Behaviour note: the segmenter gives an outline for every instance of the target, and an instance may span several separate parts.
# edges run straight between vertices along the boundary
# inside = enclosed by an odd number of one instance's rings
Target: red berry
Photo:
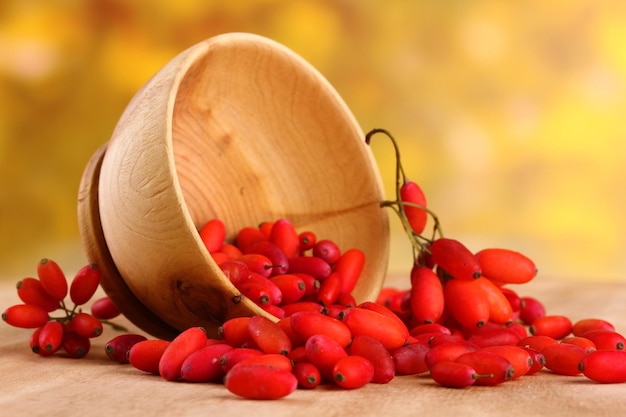
[[[255,348],[241,347],[237,347],[232,349],[225,351],[222,355],[220,359],[220,363],[224,372],[230,371],[234,366],[243,361],[251,357],[265,355],[261,350]]]
[[[362,387],[372,381],[375,371],[373,364],[366,358],[361,356],[360,356],[345,356],[337,361],[333,368],[333,378],[336,384],[346,389],[353,389]]]
[[[308,338],[305,344],[305,349],[307,361],[310,362],[318,368],[323,378],[332,381],[333,379],[333,369],[336,362],[347,355],[347,353],[343,346],[340,344],[333,338],[324,334],[317,334]]]
[[[291,259],[299,254],[299,247],[300,243],[299,236],[292,222],[283,218],[275,221],[271,229],[269,238],[268,240],[278,246],[288,259]]]
[[[587,332],[595,330],[602,330],[615,331],[615,328],[613,324],[605,320],[596,318],[588,318],[586,319],[582,319],[574,323],[572,329],[572,334],[575,336],[584,336]]]
[[[620,350],[597,350],[586,355],[579,364],[579,368],[587,378],[600,383],[621,383],[626,382],[626,351]]]
[[[446,238],[437,238],[430,246],[430,250],[433,262],[453,277],[460,280],[472,280],[480,277],[482,274],[479,263],[472,252],[467,247],[457,240]]]
[[[426,356],[431,349],[428,345],[420,343],[412,343],[393,350],[391,352],[392,357],[397,374],[406,375],[417,375],[428,371],[430,369],[426,364]]]
[[[411,270],[410,278],[411,282],[410,297],[410,308],[413,319],[416,323],[436,323],[442,316],[444,309],[445,303],[443,286],[440,279],[432,269],[416,265]]]
[[[30,278],[25,278],[18,282],[16,286],[18,297],[26,304],[32,304],[37,305],[43,308],[48,312],[56,310],[59,306],[59,300],[57,300],[47,293],[43,287],[39,279],[28,277]]]
[[[211,219],[200,229],[199,233],[200,237],[206,248],[210,253],[213,253],[219,251],[223,244],[225,239],[226,233],[226,229],[224,223],[219,219]]]
[[[524,323],[529,325],[533,323],[537,319],[546,315],[546,310],[543,304],[538,300],[532,297],[521,297],[521,305],[519,317]]]
[[[181,376],[181,366],[185,359],[192,353],[206,346],[207,340],[207,336],[205,330],[200,327],[190,327],[182,332],[171,341],[161,356],[159,363],[159,373],[165,380],[178,380]]]
[[[334,272],[341,274],[342,280],[341,293],[351,293],[353,290],[363,270],[366,261],[364,252],[356,248],[350,248],[342,254],[334,265]]]
[[[400,189],[400,199],[402,203],[410,203],[401,205],[401,210],[404,214],[414,234],[421,234],[426,226],[428,213],[425,209],[427,204],[425,194],[419,185],[411,180],[405,180]]]
[[[88,313],[80,312],[73,316],[70,322],[70,329],[74,332],[81,336],[89,338],[99,337],[103,330],[102,324],[99,319]]]
[[[592,341],[598,350],[610,349],[619,350],[624,350],[626,346],[626,338],[622,335],[614,331],[608,330],[595,330],[586,332],[584,337]]]
[[[299,361],[301,362],[296,362],[293,368],[293,373],[296,377],[298,381],[298,386],[303,388],[310,389],[317,387],[321,382],[321,376],[319,370],[311,362]]]
[[[580,362],[586,354],[585,350],[581,347],[576,345],[564,343],[556,343],[545,347],[542,351],[546,361],[545,363],[545,367],[560,375],[569,375],[571,376],[580,374],[579,364]]]
[[[248,322],[248,328],[249,334],[252,339],[261,350],[266,353],[272,353],[286,355],[291,351],[292,344],[286,332],[276,323],[263,316],[251,316]]]
[[[316,242],[312,249],[312,254],[313,256],[321,258],[327,262],[328,264],[333,265],[337,262],[341,255],[341,251],[336,243],[328,239],[323,239]]]
[[[518,252],[512,250],[500,248],[488,248],[480,251],[475,254],[481,269],[483,276],[502,283],[508,283],[519,284],[531,281],[537,275],[537,269],[533,261],[526,256]]]
[[[349,328],[341,321],[326,315],[317,312],[309,311],[299,311],[292,314],[290,322],[294,333],[299,336],[302,340],[306,340],[315,335],[323,334],[333,339],[343,347],[347,347],[353,337]]]
[[[340,318],[341,322],[347,326],[353,337],[360,335],[365,335],[370,336],[380,341],[389,350],[398,348],[406,342],[408,335],[408,330],[404,324],[397,319],[380,313],[376,311],[360,307],[346,309],[341,313]]]
[[[139,342],[132,346],[128,355],[129,363],[135,368],[154,375],[159,375],[159,366],[160,360],[170,343],[169,341],[156,339],[151,339]]]
[[[299,234],[300,247],[300,251],[301,253],[308,250],[313,248],[317,241],[317,238],[315,233],[311,231],[304,231]]]
[[[435,364],[433,366],[430,370],[430,375],[435,382],[445,387],[454,388],[464,388],[473,385],[477,379],[488,376],[479,375],[472,366],[466,364],[450,361],[443,361]]]
[[[38,341],[40,351],[44,351],[49,354],[56,352],[61,346],[63,341],[64,335],[64,325],[57,321],[53,320],[49,321],[42,326]]]
[[[42,326],[48,322],[49,318],[48,312],[43,307],[32,304],[19,304],[8,307],[2,314],[2,319],[10,325],[23,328],[37,328]]]
[[[84,304],[92,298],[99,286],[101,273],[96,264],[89,264],[79,270],[74,277],[70,285],[69,292],[71,300],[77,305],[80,305]]]
[[[531,334],[548,336],[557,340],[565,337],[571,333],[572,329],[572,322],[568,317],[560,315],[549,315],[547,316],[539,317],[533,321],[529,329]]]
[[[145,336],[138,334],[127,333],[129,334],[125,334],[119,335],[108,341],[105,345],[105,352],[110,359],[116,362],[124,364],[129,362],[128,357],[130,349],[138,342],[146,340]]]
[[[488,300],[479,284],[474,280],[451,279],[445,283],[444,288],[445,306],[450,315],[464,327],[470,329],[481,327],[489,321],[490,307]]]
[[[121,313],[110,297],[106,296],[98,299],[92,303],[91,308],[91,314],[95,317],[101,320],[108,320],[116,317],[120,315]]]
[[[68,357],[77,359],[85,356],[89,352],[91,345],[90,339],[79,335],[73,332],[66,332],[63,339],[62,346],[63,350],[66,352]]]
[[[220,381],[225,376],[225,372],[220,361],[225,352],[234,348],[226,343],[219,343],[206,346],[190,354],[183,362],[181,366],[181,378],[190,382],[209,382]]]
[[[376,339],[370,336],[358,335],[353,338],[347,351],[351,355],[361,356],[368,359],[374,367],[374,374],[371,382],[383,384],[392,380],[395,375],[396,368],[393,357],[387,349]]]
[[[262,365],[246,364],[248,365],[237,366],[230,370],[226,375],[224,379],[224,384],[227,389],[234,394],[249,399],[262,399],[266,400],[282,398],[293,392],[298,387],[298,381],[296,377],[292,372],[266,365]]]
[[[501,355],[481,350],[466,353],[456,358],[456,362],[468,365],[475,369],[477,373],[488,376],[476,380],[475,384],[480,385],[496,385],[507,381],[513,378],[514,374],[514,368],[510,361]]]
[[[48,294],[56,300],[60,301],[64,299],[68,291],[68,284],[65,276],[62,270],[57,263],[44,257],[39,263],[37,267],[37,273],[43,287]]]

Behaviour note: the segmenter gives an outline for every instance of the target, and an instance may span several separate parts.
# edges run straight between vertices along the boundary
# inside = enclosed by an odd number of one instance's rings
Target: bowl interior
[[[238,293],[229,283],[186,284],[185,279],[204,265],[207,270],[201,275],[204,281],[226,281],[202,245],[196,231],[211,218],[220,218],[226,223],[229,241],[243,227],[283,218],[291,220],[299,231],[312,230],[321,238],[332,239],[344,250],[355,246],[366,253],[366,266],[353,295],[360,301],[374,298],[382,285],[387,268],[389,243],[387,214],[379,205],[384,196],[377,168],[361,131],[352,114],[333,88],[314,68],[283,46],[255,35],[231,34],[212,38],[192,48],[167,76],[168,94],[165,131],[142,125],[137,110],[149,105],[149,94],[159,82],[159,74],[139,93],[116,129],[104,164],[101,189],[106,199],[100,202],[104,233],[114,261],[138,299],[171,325],[178,328],[227,318],[214,312],[224,308],[219,300]],[[163,238],[159,229],[164,221],[150,221],[152,213],[165,210],[171,216],[185,217],[185,223],[177,223],[185,239],[176,241],[183,256],[172,256],[176,244],[152,245]],[[180,308],[180,301],[172,302],[167,294],[194,286],[193,307]],[[149,256],[150,261],[143,261],[140,254],[127,254],[133,247],[161,251],[163,256]],[[139,205],[144,207],[135,217],[144,225],[136,225],[126,212]],[[158,191],[144,192],[154,182],[160,187]],[[166,235],[176,234],[169,223]],[[182,302],[189,304],[189,297],[183,297]],[[167,178],[142,178],[141,175]],[[173,193],[179,200],[170,202]],[[148,271],[151,278],[140,277]],[[154,265],[161,258],[164,265]],[[220,295],[208,293],[219,289]],[[170,166],[158,171],[162,164]],[[151,165],[146,171],[142,164]]]

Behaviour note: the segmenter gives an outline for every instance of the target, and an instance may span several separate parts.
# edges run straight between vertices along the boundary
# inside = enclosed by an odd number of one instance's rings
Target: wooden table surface
[[[252,401],[236,397],[219,384],[199,384],[165,381],[159,377],[145,374],[130,366],[113,363],[104,354],[104,344],[118,333],[107,328],[101,337],[94,339],[91,351],[85,358],[77,360],[55,356],[42,358],[29,351],[28,344],[29,330],[15,328],[0,322],[0,416],[7,416],[161,416],[238,416],[271,417],[307,415],[328,417],[339,416],[509,416],[595,416],[617,416],[626,412],[626,384],[597,384],[582,376],[569,377],[556,375],[545,371],[494,387],[472,387],[464,389],[448,389],[437,386],[428,376],[399,376],[386,385],[370,384],[360,389],[348,391],[328,386],[309,391],[299,390],[278,401]],[[536,297],[545,303],[549,314],[565,314],[573,320],[589,317],[599,317],[613,322],[619,332],[626,333],[626,283],[576,282],[544,279],[539,276],[535,281],[515,288],[521,295]],[[0,281],[0,306],[2,310],[19,302],[13,282]],[[141,332],[122,318],[115,321],[129,326],[129,330]]]

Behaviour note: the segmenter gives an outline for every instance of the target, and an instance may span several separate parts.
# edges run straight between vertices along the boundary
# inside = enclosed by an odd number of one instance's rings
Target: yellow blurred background
[[[463,240],[473,251],[492,245],[519,250],[535,259],[541,275],[569,279],[626,280],[625,240],[626,168],[626,5],[623,1],[563,0],[513,2],[446,0],[236,0],[2,0],[0,8],[0,278],[16,280],[35,273],[36,264],[42,256],[57,259],[68,272],[87,262],[80,246],[76,216],[76,194],[82,170],[96,147],[106,142],[131,96],[165,63],[190,45],[223,32],[254,32],[286,44],[322,72],[347,102],[365,132],[378,126],[390,130],[400,142],[408,175],[422,185],[448,236]],[[411,249],[394,217],[390,270],[403,272],[410,267]],[[381,138],[372,144],[389,196],[393,196],[394,162],[391,145]]]

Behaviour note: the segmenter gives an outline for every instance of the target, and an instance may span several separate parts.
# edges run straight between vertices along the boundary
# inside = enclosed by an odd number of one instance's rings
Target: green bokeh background
[[[473,251],[488,246],[502,246],[522,251],[537,261],[541,275],[569,279],[622,280],[626,278],[624,207],[626,200],[626,5],[621,1],[533,0],[524,2],[441,0],[271,0],[205,1],[181,0],[3,0],[0,9],[0,279],[15,280],[35,273],[36,264],[42,256],[58,260],[69,273],[87,262],[79,242],[75,198],[82,170],[94,150],[107,140],[130,98],[158,69],[179,52],[204,39],[225,32],[254,32],[281,42],[305,58],[328,78],[351,108],[364,131],[382,126],[398,137],[409,176],[422,185],[448,236],[463,240]],[[392,244],[391,271],[408,271],[412,252],[398,222],[392,217]],[[390,197],[393,193],[394,162],[392,148],[383,140],[372,145]]]

